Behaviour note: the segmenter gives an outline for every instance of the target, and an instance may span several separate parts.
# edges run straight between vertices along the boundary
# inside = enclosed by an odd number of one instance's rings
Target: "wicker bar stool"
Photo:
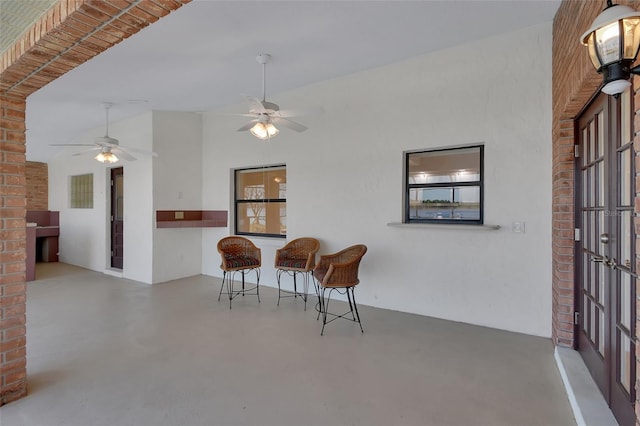
[[[319,249],[319,242],[316,238],[302,237],[291,241],[281,248],[276,251],[275,261],[276,275],[278,287],[278,307],[281,297],[295,297],[300,296],[304,301],[305,305],[304,308],[305,312],[308,296],[309,278],[315,266],[315,256]],[[286,291],[281,289],[281,277],[283,273],[293,276],[293,292]],[[296,276],[301,273],[303,280],[303,291],[298,293]]]
[[[318,264],[313,271],[313,275],[319,285],[318,294],[319,300],[318,319],[321,314],[323,318],[323,323],[321,335],[323,335],[326,324],[340,318],[344,318],[358,323],[363,334],[363,330],[355,299],[354,289],[359,282],[358,273],[360,262],[367,250],[366,245],[358,244],[344,249],[336,253],[327,255],[322,255]],[[334,290],[341,294],[346,294],[349,303],[350,311],[340,315],[335,314],[328,312],[328,308],[331,294]],[[327,316],[333,317],[327,322]],[[328,289],[327,297],[325,302],[325,294]],[[350,313],[352,318],[345,317]]]
[[[261,260],[261,250],[246,238],[238,236],[230,236],[221,239],[217,245],[217,249],[221,256],[222,261],[220,267],[223,271],[223,280],[218,299],[219,301],[226,284],[226,293],[229,298],[229,306],[231,310],[232,299],[239,295],[256,295],[260,303],[259,287]],[[256,276],[256,286],[245,290],[245,274],[255,270]],[[234,290],[234,277],[237,272],[240,272],[242,276],[242,286],[240,290]],[[248,293],[254,291],[255,289],[255,293]]]

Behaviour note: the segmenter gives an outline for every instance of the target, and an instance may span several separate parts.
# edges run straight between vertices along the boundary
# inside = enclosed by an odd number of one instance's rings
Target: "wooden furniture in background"
[[[46,262],[58,262],[58,252],[59,246],[58,242],[59,232],[59,211],[37,210],[31,210],[26,212],[27,232],[27,257],[26,262],[27,276],[26,280],[31,281],[35,279],[35,265],[37,261]]]
[[[227,227],[227,219],[228,211],[206,210],[156,210],[156,228],[180,228],[203,227]]]

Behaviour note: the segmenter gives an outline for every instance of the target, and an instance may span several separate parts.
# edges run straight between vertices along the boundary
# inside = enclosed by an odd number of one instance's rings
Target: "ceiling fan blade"
[[[110,151],[113,153],[117,156],[125,160],[130,161],[135,161],[136,159],[135,157],[128,153],[120,147],[118,148],[114,148]]]
[[[98,145],[102,146],[115,147],[119,146],[119,142],[118,139],[112,138],[106,135],[105,136],[99,137],[94,138],[95,144]]]
[[[238,129],[237,131],[246,131],[253,127],[258,121],[259,120],[253,120]]]
[[[298,132],[302,132],[308,129],[308,127],[288,119],[281,117],[272,117],[272,122],[275,124],[279,124],[286,127]]]
[[[216,115],[222,116],[229,117],[227,116],[232,116],[236,117],[240,116],[245,117],[251,117],[256,118],[261,114],[257,113],[221,113],[223,114],[218,114]]]
[[[284,110],[276,111],[272,116],[285,118],[289,117],[304,116],[308,116],[321,115],[325,113],[324,108],[320,107],[310,107],[306,108],[290,110]]]
[[[249,96],[245,96],[245,97],[248,101],[250,105],[250,112],[253,113],[265,113],[267,112],[261,100],[255,97]]]
[[[49,144],[49,146],[69,147],[73,147],[86,146],[93,147],[96,145],[94,144]]]
[[[94,147],[96,148],[92,148],[84,150],[71,154],[72,156],[76,156],[85,155],[91,153],[95,151],[100,151],[101,149],[101,147]]]
[[[156,152],[139,149],[136,148],[121,146],[116,147],[121,150],[129,151],[144,155],[146,156],[150,156],[157,157],[158,155]]]

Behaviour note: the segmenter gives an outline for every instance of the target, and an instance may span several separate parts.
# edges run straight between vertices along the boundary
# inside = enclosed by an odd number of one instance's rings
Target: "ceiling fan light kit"
[[[279,131],[272,123],[268,122],[266,124],[258,121],[250,130],[251,134],[252,134],[259,139],[263,140],[267,140],[277,135]]]
[[[261,140],[267,140],[279,134],[279,130],[275,125],[281,125],[298,132],[306,131],[307,127],[289,119],[297,114],[291,111],[281,111],[279,106],[274,103],[266,101],[266,64],[271,60],[271,55],[267,54],[259,54],[256,58],[257,62],[262,65],[263,87],[263,95],[261,100],[257,98],[247,96],[250,106],[249,113],[240,115],[254,118],[249,122],[237,130],[244,131],[249,130],[252,135]]]
[[[98,161],[102,163],[106,163],[110,164],[119,161],[119,159],[116,155],[109,151],[105,152],[101,152],[95,157],[94,158]]]
[[[75,156],[97,151],[100,152],[93,158],[102,163],[110,164],[118,162],[121,158],[128,161],[135,161],[137,158],[130,154],[130,151],[149,156],[157,157],[157,153],[133,148],[127,148],[119,145],[118,139],[109,136],[109,109],[114,104],[105,102],[103,106],[105,109],[105,135],[100,137],[94,137],[94,144],[50,144],[53,146],[71,146],[75,147],[82,146],[88,146],[93,147],[80,152],[71,154]]]

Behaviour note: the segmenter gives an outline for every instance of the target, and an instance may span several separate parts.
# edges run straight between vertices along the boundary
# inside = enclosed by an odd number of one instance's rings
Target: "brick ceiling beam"
[[[45,85],[132,35],[192,0],[60,0],[28,30],[24,34],[21,39],[3,53],[0,59],[0,94],[22,98],[25,98]]]

